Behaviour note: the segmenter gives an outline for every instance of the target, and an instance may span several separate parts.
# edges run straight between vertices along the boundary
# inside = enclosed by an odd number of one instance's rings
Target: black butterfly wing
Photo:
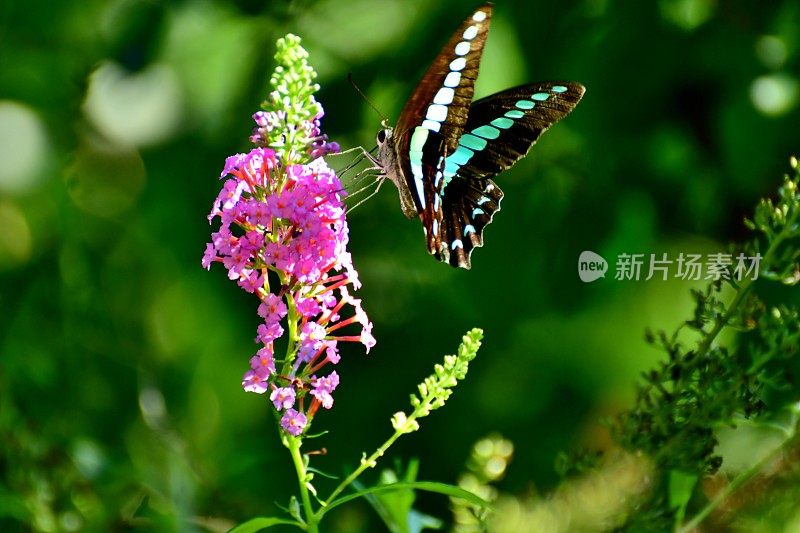
[[[439,247],[434,255],[438,260],[449,263],[452,267],[471,269],[471,254],[474,248],[483,246],[483,230],[492,220],[494,214],[500,210],[500,203],[503,197],[503,192],[490,178],[482,179],[453,179],[445,189],[442,228]]]
[[[461,24],[436,58],[404,107],[394,131],[396,158],[401,167],[406,186],[411,192],[425,231],[428,251],[433,254],[441,247],[441,229],[443,225],[442,194],[445,182],[442,178],[446,155],[457,151],[459,139],[467,123],[480,61],[487,35],[492,13],[492,3],[487,3],[476,10]]]
[[[446,158],[443,176],[447,184],[442,192],[444,213],[439,246],[435,256],[455,267],[470,268],[470,256],[473,249],[483,245],[482,230],[490,223],[495,212],[499,210],[502,192],[490,178],[512,166],[527,153],[542,133],[572,111],[586,92],[582,85],[572,82],[530,84],[507,90],[477,101],[471,106],[468,120],[455,152]]]
[[[436,57],[402,110],[395,129],[395,135],[399,137],[405,136],[409,138],[417,127],[424,127],[430,131],[439,133],[443,148],[449,153],[453,153],[458,145],[458,140],[467,122],[474,93],[474,84],[478,74],[479,66],[492,15],[492,3],[486,3],[465,19]],[[399,142],[398,149],[407,149],[409,145],[403,146]]]
[[[459,149],[469,155],[468,151],[472,152],[458,171],[459,176],[466,178],[478,178],[495,175],[509,168],[528,153],[530,149],[543,132],[570,113],[580,101],[585,91],[582,85],[572,82],[553,82],[529,84],[506,90],[474,102],[470,109],[469,116],[463,135],[459,139]]]

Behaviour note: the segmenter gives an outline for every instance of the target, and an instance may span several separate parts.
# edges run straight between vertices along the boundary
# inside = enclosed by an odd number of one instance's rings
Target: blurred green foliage
[[[290,31],[302,36],[318,72],[327,133],[344,147],[372,146],[380,120],[347,83],[348,71],[380,109],[394,119],[427,65],[473,3],[417,0],[185,1],[7,1],[0,6],[0,356],[0,529],[73,530],[148,523],[160,529],[189,529],[195,515],[240,521],[285,503],[295,481],[262,396],[242,393],[240,380],[254,347],[256,316],[251,299],[226,280],[222,270],[204,272],[199,261],[210,231],[205,219],[220,184],[216,179],[226,156],[246,149],[252,114],[265,95],[275,39]],[[635,377],[659,356],[641,342],[645,326],[671,330],[692,311],[689,289],[700,285],[678,280],[625,282],[606,277],[588,286],[577,279],[576,262],[581,250],[594,250],[609,259],[620,253],[715,252],[744,235],[741,221],[759,197],[772,194],[796,145],[800,113],[800,4],[793,0],[759,3],[745,0],[497,1],[476,97],[526,81],[565,79],[582,82],[588,92],[574,113],[542,138],[529,156],[497,180],[507,195],[470,272],[451,270],[428,257],[418,222],[405,220],[390,186],[351,215],[351,251],[365,287],[359,293],[374,323],[378,345],[368,357],[344,348],[335,408],[320,417],[314,429],[329,429],[317,466],[337,474],[391,434],[390,418],[433,364],[468,327],[479,326],[487,333],[482,352],[452,400],[391,452],[397,457],[420,457],[419,478],[454,482],[475,441],[494,430],[515,443],[516,455],[503,482],[503,491],[547,490],[558,481],[553,464],[559,451],[577,446],[602,447],[608,438],[595,421],[632,403]],[[338,511],[336,531],[371,530],[377,521],[365,503]],[[446,498],[420,496],[420,509],[445,519]]]

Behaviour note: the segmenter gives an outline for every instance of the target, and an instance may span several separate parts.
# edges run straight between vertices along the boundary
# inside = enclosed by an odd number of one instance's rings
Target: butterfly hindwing
[[[470,258],[474,248],[483,246],[483,230],[492,220],[495,213],[500,210],[500,203],[503,197],[503,191],[490,179],[455,179],[447,186],[444,196],[444,216],[440,238],[440,247],[434,255],[438,260],[449,263],[452,267],[471,268]]]

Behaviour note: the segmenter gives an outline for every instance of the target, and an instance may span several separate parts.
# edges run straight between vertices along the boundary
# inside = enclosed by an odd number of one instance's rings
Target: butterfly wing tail
[[[471,255],[474,248],[483,246],[483,230],[492,220],[495,213],[500,210],[500,204],[504,193],[490,178],[481,180],[453,180],[445,190],[444,201],[446,205],[440,249],[434,254],[438,260],[449,263],[452,267],[471,269]]]

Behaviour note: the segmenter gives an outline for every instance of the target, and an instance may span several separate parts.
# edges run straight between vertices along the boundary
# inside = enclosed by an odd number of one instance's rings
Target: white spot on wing
[[[475,25],[470,25],[464,32],[462,36],[464,40],[470,40],[474,39],[477,35],[478,31],[478,27]]]
[[[482,11],[479,11],[475,12],[472,18],[475,22],[480,22],[486,19],[486,13]]]
[[[419,153],[421,159],[421,154],[429,133],[428,129],[420,127],[416,127],[411,137],[410,142],[410,151]]]
[[[455,250],[457,248],[462,248],[463,250],[463,244],[461,240],[459,239],[455,239],[452,243],[451,245],[451,249]]]
[[[411,166],[412,173],[414,177],[414,181],[417,194],[421,206],[425,206],[425,201],[424,188],[422,180],[422,169],[420,163],[412,163]]]
[[[461,41],[463,42],[460,42],[456,45],[455,50],[456,55],[461,56],[465,56],[470,50],[470,43],[466,41]]]
[[[461,71],[466,65],[466,59],[462,57],[459,57],[451,62],[449,66],[450,70],[455,72],[456,71]]]
[[[430,131],[439,132],[441,125],[440,123],[435,121],[429,120],[423,120],[423,122],[421,126],[425,128]]]
[[[433,104],[428,107],[426,117],[427,119],[439,122],[445,121],[447,117],[447,107],[443,105],[439,104]]]
[[[460,82],[460,76],[461,78],[460,72],[449,72],[444,81],[444,87],[454,88],[458,86]]]
[[[447,105],[453,102],[454,94],[454,89],[449,87],[444,87],[439,89],[433,100],[433,104],[442,104]]]

